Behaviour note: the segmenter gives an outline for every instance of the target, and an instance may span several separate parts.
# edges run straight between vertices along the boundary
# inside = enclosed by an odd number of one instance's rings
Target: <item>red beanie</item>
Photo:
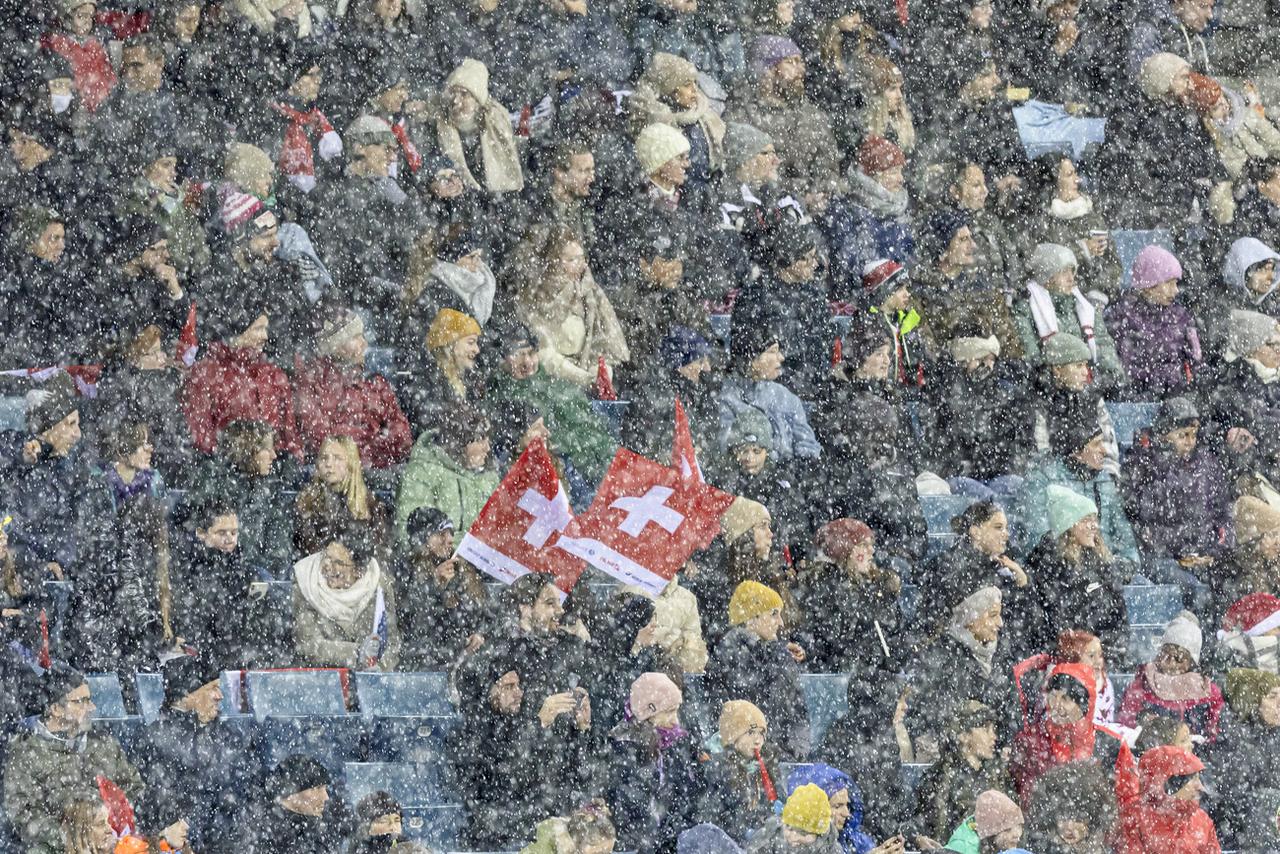
[[[865,139],[859,147],[857,156],[860,170],[869,176],[873,176],[891,169],[905,165],[905,157],[902,151],[895,143],[882,137],[873,136]]]
[[[823,526],[817,533],[817,544],[822,553],[834,561],[842,562],[849,556],[857,545],[873,539],[873,532],[864,522],[850,518],[841,518],[833,521]]]
[[[1190,87],[1187,98],[1192,107],[1201,114],[1209,114],[1223,95],[1222,87],[1212,78],[1192,71],[1189,76]]]

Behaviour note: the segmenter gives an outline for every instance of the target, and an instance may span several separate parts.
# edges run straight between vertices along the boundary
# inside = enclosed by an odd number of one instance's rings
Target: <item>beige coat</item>
[[[368,604],[359,615],[353,627],[347,627],[323,616],[304,598],[295,583],[293,592],[294,636],[296,654],[299,665],[317,667],[342,667],[354,669],[368,669],[367,662],[358,660],[360,645],[372,632],[377,597],[371,598]],[[387,573],[383,571],[379,586],[383,593],[386,612],[388,637],[386,648],[376,668],[383,671],[393,671],[397,666],[401,648],[401,639],[398,628],[395,597]]]
[[[708,651],[702,635],[702,628],[697,600],[693,593],[680,585],[678,577],[671,581],[661,594],[654,600],[655,606],[656,641],[660,647],[675,659],[686,673],[702,673],[705,669],[708,657]],[[627,585],[622,591],[642,595],[647,595],[642,588]]]
[[[473,189],[484,189],[493,195],[522,191],[524,184],[520,155],[507,111],[495,99],[489,98],[481,108],[481,127],[480,150],[483,160],[485,184],[482,188],[468,167],[460,134],[447,120],[442,112],[437,116],[435,124],[437,144],[441,153],[450,159],[466,184]]]
[[[610,369],[629,360],[629,348],[610,300],[588,272],[578,283],[549,280],[528,285],[517,297],[517,314],[536,334],[541,343],[540,356],[542,365],[549,375],[567,380],[582,388],[590,388],[597,378],[598,359],[603,356]]]

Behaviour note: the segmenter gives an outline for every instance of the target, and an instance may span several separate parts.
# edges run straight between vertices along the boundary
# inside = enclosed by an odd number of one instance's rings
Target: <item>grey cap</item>
[[[732,176],[746,163],[774,142],[773,138],[767,133],[749,124],[729,122],[726,127],[723,143],[726,166],[725,171],[727,175]]]
[[[767,416],[759,410],[754,408],[748,408],[737,415],[729,432],[727,446],[731,450],[743,445],[756,445],[769,451],[773,451],[772,427]]]
[[[1042,346],[1042,356],[1046,365],[1057,366],[1091,361],[1092,355],[1088,346],[1080,337],[1064,332],[1058,332],[1050,337]]]

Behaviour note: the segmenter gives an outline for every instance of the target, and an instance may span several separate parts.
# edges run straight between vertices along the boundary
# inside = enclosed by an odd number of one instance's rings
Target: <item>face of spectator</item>
[[[1100,678],[1105,673],[1106,667],[1105,659],[1102,645],[1099,639],[1095,638],[1086,645],[1080,656],[1080,663],[1087,665],[1092,669],[1096,676]]]
[[[1275,261],[1271,258],[1250,267],[1246,273],[1245,283],[1247,288],[1253,293],[1260,296],[1269,292],[1275,283]]]
[[[1179,292],[1178,279],[1170,279],[1157,285],[1143,289],[1139,293],[1143,299],[1155,305],[1162,306],[1168,306],[1175,300]]]
[[[65,230],[62,222],[52,222],[46,227],[38,238],[30,245],[29,249],[32,254],[46,263],[55,264],[59,262],[65,249]]]
[[[690,165],[690,156],[686,153],[673,158],[662,165],[651,177],[654,182],[665,187],[680,187],[685,183]]]
[[[427,554],[440,560],[447,560],[453,553],[454,530],[449,528],[431,534],[423,544],[423,548]]]
[[[672,102],[681,110],[687,110],[696,106],[699,99],[699,90],[696,81],[690,81],[674,89],[670,96]]]
[[[475,96],[465,88],[458,86],[452,86],[447,89],[450,121],[457,127],[466,128],[474,126],[480,106]]]
[[[673,290],[680,286],[683,280],[683,259],[679,257],[671,258],[665,258],[660,255],[656,255],[651,259],[639,258],[639,267],[642,274],[661,290]]]
[[[795,9],[794,0],[782,0],[775,5],[774,16],[777,22],[784,27],[790,27],[794,20],[794,15]]]
[[[995,757],[996,733],[994,724],[989,723],[968,730],[960,736],[960,743],[962,750],[969,755],[981,761],[989,761]]]
[[[139,258],[139,263],[142,269],[154,272],[159,268],[170,264],[172,259],[169,250],[167,240],[163,239],[147,247]]]
[[[457,259],[455,263],[459,267],[472,273],[478,273],[484,265],[484,258],[481,250],[476,250]]]
[[[141,471],[149,469],[151,465],[154,448],[149,436],[143,438],[143,442],[127,456],[124,461],[126,465],[136,471]]]
[[[740,468],[749,475],[759,474],[763,469],[767,461],[768,451],[759,445],[749,444],[743,444],[734,449],[734,457]]]
[[[898,165],[892,168],[881,172],[875,176],[875,180],[889,193],[896,193],[902,190],[905,182],[903,168]]]
[[[997,850],[1004,851],[1018,847],[1022,837],[1024,824],[1020,823],[1014,827],[995,835],[993,840]]]
[[[329,798],[328,788],[324,786],[316,786],[279,799],[280,805],[286,810],[299,814],[318,818],[322,816]]]
[[[1271,167],[1267,174],[1266,178],[1257,184],[1258,191],[1265,197],[1273,202],[1280,201],[1280,164],[1276,164]]]
[[[269,319],[267,315],[263,314],[258,316],[248,328],[230,341],[232,348],[253,350],[261,353],[269,341]]]
[[[1175,16],[1189,29],[1198,33],[1203,31],[1207,26],[1212,18],[1214,10],[1214,0],[1175,0],[1172,6]]]
[[[1057,384],[1064,388],[1075,391],[1081,391],[1089,385],[1091,378],[1091,372],[1088,362],[1074,362],[1061,365],[1052,366],[1051,371]]]
[[[593,154],[589,152],[572,155],[569,159],[566,170],[553,170],[553,178],[562,191],[575,198],[586,198],[589,194],[595,179],[595,164]]]
[[[1100,471],[1105,461],[1107,452],[1105,442],[1101,434],[1094,437],[1074,454],[1073,458],[1089,469],[1095,471]]]
[[[402,834],[402,816],[398,813],[391,813],[380,817],[370,823],[369,832],[370,837],[385,836],[399,838]]]
[[[264,263],[270,262],[274,257],[275,253],[279,246],[278,231],[278,225],[273,224],[254,233],[247,242],[247,249],[250,257]]]
[[[1273,728],[1280,727],[1280,688],[1274,688],[1262,698],[1259,707],[1259,717],[1266,726]]]
[[[656,729],[670,729],[680,724],[679,713],[679,708],[674,709],[664,710],[656,713],[650,717],[648,722]]]
[[[971,526],[968,530],[968,538],[976,550],[983,554],[994,557],[1004,554],[1008,546],[1009,538],[1008,520],[1003,511],[996,510],[984,523]]]
[[[91,698],[90,690],[88,684],[82,684],[68,693],[61,700],[50,707],[45,719],[46,727],[52,732],[64,735],[71,738],[88,731],[96,707]]]
[[[364,568],[357,565],[350,550],[340,543],[335,542],[328,545],[325,550],[321,566],[322,575],[326,585],[334,590],[344,590],[349,588],[364,575]]]
[[[537,373],[539,366],[539,355],[537,349],[531,346],[519,349],[507,355],[504,361],[508,373],[516,380],[528,379]]]
[[[892,293],[884,302],[881,306],[882,310],[888,312],[896,312],[905,310],[912,304],[912,297],[908,286],[904,284]]]
[[[465,466],[474,471],[478,471],[484,468],[489,458],[491,443],[488,436],[484,436],[465,445],[463,449],[463,461]]]
[[[951,190],[960,207],[969,210],[982,210],[985,206],[988,196],[988,190],[984,173],[980,166],[970,163],[965,169],[960,179]]]
[[[783,836],[789,848],[805,849],[813,844],[820,838],[814,834],[785,825],[782,826]]]
[[[964,360],[961,364],[965,371],[970,375],[977,378],[985,377],[990,375],[994,369],[996,361],[996,355],[989,353],[978,359]]]
[[[1086,822],[1074,817],[1058,817],[1055,826],[1056,833],[1062,843],[1070,847],[1078,846],[1089,837],[1089,826]]]
[[[373,0],[372,10],[375,16],[384,21],[391,22],[397,19],[400,15],[403,8],[403,4],[402,0]]]
[[[987,644],[996,642],[999,632],[1003,625],[1002,616],[1002,604],[998,602],[966,627],[979,643]]]
[[[707,373],[711,370],[711,362],[709,357],[704,356],[678,368],[677,372],[686,379],[691,382],[696,384],[701,383],[703,375]]]
[[[737,177],[744,182],[753,186],[757,186],[775,183],[779,180],[779,168],[782,162],[776,151],[774,144],[770,143],[762,151],[746,161],[738,170]]]
[[[1280,366],[1280,325],[1273,328],[1270,339],[1249,356],[1266,367],[1273,369]]]
[[[535,633],[547,634],[559,628],[563,610],[556,588],[548,583],[541,591],[531,606],[521,606],[522,615],[527,621],[529,628]]]
[[[74,8],[65,21],[65,25],[68,32],[76,36],[81,37],[88,35],[93,29],[96,6],[92,3],[87,3]]]
[[[1199,802],[1201,795],[1204,790],[1200,775],[1198,773],[1193,776],[1179,789],[1172,796],[1179,800],[1195,803]]]
[[[1078,173],[1072,161],[1064,158],[1059,161],[1056,176],[1056,198],[1068,202],[1074,200],[1080,196],[1079,187],[1080,182]]]
[[[15,128],[10,131],[9,149],[13,158],[23,170],[29,170],[48,159],[52,154],[51,150],[42,145],[38,139]]]
[[[350,475],[348,459],[341,446],[335,441],[325,441],[321,446],[317,455],[316,464],[316,474],[325,485],[335,490],[345,484]]]
[[[115,833],[111,826],[107,809],[104,805],[98,811],[96,818],[90,832],[90,837],[89,841],[93,849],[92,854],[112,854],[117,843]]]
[[[163,81],[163,73],[164,65],[162,55],[154,54],[147,47],[130,47],[125,45],[122,55],[122,74],[125,84],[133,92],[153,92],[159,89]]]
[[[304,105],[313,104],[319,96],[321,85],[323,81],[323,73],[318,65],[310,68],[289,87],[288,94]]]
[[[202,8],[201,4],[188,4],[179,7],[175,13],[172,26],[173,33],[179,41],[190,41],[198,31],[201,21]]]
[[[1264,559],[1268,561],[1273,561],[1280,558],[1280,531],[1269,531],[1258,540],[1255,547],[1258,554]],[[1280,634],[1280,629],[1267,633],[1271,635]]]
[[[1047,281],[1043,283],[1045,288],[1053,293],[1062,294],[1069,294],[1075,289],[1076,267],[1068,266],[1049,277]]]
[[[256,472],[260,477],[270,474],[277,456],[273,434],[266,437],[254,455],[253,460]]]
[[[1098,549],[1102,543],[1097,514],[1090,514],[1077,522],[1070,528],[1068,533],[1071,541],[1084,548],[1094,550]]]
[[[1163,674],[1172,676],[1185,674],[1193,669],[1195,663],[1189,651],[1180,646],[1172,644],[1163,644],[1154,659],[1154,663],[1158,671]]]
[[[977,246],[972,236],[972,232],[968,226],[964,226],[955,233],[946,251],[945,260],[952,266],[962,269],[972,268],[976,262],[976,252]]]
[[[239,529],[237,514],[229,513],[214,518],[206,529],[196,528],[197,537],[205,547],[229,554],[234,553],[238,545]]]
[[[449,345],[449,357],[461,373],[472,369],[479,354],[479,335],[469,335]]]
[[[857,374],[859,378],[881,381],[889,380],[892,363],[892,347],[890,343],[886,343],[870,353],[858,369]]]
[[[748,758],[752,757],[763,748],[766,738],[766,729],[754,725],[742,735],[731,745],[732,749],[740,755]]]
[[[377,107],[385,113],[398,114],[409,97],[409,90],[406,82],[400,81],[394,85],[380,93],[377,98]],[[397,5],[397,14],[400,0],[386,0]],[[378,4],[385,0],[376,0]]]
[[[697,0],[658,0],[661,5],[683,15],[691,14],[697,10]]]
[[[149,164],[143,174],[147,181],[156,188],[169,195],[175,194],[178,188],[177,173],[177,158],[173,156],[163,156]]]
[[[847,789],[842,789],[829,797],[829,801],[831,813],[831,829],[833,834],[837,836],[846,824],[851,814],[849,793]]]
[[[562,276],[572,282],[578,282],[584,277],[588,269],[583,246],[577,242],[569,242],[564,246],[556,260],[559,271]]]
[[[868,575],[873,567],[873,560],[875,544],[873,539],[869,539],[854,545],[844,563],[845,568],[856,575]]]
[[[806,71],[803,59],[798,56],[790,56],[777,63],[772,70],[778,91],[783,93],[796,95],[803,94],[803,85]]]
[[[1079,0],[1062,0],[1048,8],[1045,16],[1051,21],[1058,24],[1068,21],[1074,20],[1078,15],[1080,7]]]
[[[762,381],[774,381],[780,376],[784,359],[779,343],[774,343],[753,360],[750,367],[751,378]]]
[[[51,446],[54,456],[64,457],[79,443],[82,437],[79,410],[73,412],[41,435],[41,439]]]
[[[361,333],[344,341],[334,350],[334,358],[349,365],[358,365],[363,366],[367,352],[368,344],[365,335]]]
[[[816,246],[788,266],[779,270],[779,277],[789,283],[800,283],[812,281],[817,271],[818,265],[818,256]]]
[[[776,641],[783,626],[783,621],[780,609],[775,608],[766,613],[755,617],[745,623],[746,628],[762,640],[769,641]]]
[[[985,30],[990,27],[993,15],[993,4],[988,0],[979,0],[979,2],[970,7],[968,18],[970,25],[977,30]]]
[[[1197,445],[1199,425],[1195,423],[1166,432],[1161,438],[1170,446],[1176,456],[1180,458],[1188,458]]]
[[[519,712],[523,703],[524,694],[519,674],[514,671],[509,671],[501,676],[493,685],[490,690],[490,703],[495,710],[505,715],[513,715]]]
[[[851,32],[862,26],[863,22],[863,18],[860,12],[855,10],[847,13],[836,19],[835,24],[839,31],[845,33]]]
[[[438,171],[431,182],[431,193],[436,197],[442,199],[456,198],[465,192],[465,184],[456,169],[449,168]]]

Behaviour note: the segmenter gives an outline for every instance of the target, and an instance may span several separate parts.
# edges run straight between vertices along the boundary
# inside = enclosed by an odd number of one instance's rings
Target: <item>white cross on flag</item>
[[[653,595],[658,596],[694,551],[706,547],[719,531],[719,519],[734,497],[692,478],[686,479],[679,469],[658,464],[625,449],[619,449],[591,505],[557,541],[558,548],[572,553],[624,583],[637,585]]]
[[[540,572],[554,575],[559,590],[568,593],[586,567],[581,560],[555,546],[561,534],[573,520],[572,511],[549,454],[541,440],[535,440],[526,449],[489,499],[457,548],[456,554],[492,576],[508,583],[529,572]]]

